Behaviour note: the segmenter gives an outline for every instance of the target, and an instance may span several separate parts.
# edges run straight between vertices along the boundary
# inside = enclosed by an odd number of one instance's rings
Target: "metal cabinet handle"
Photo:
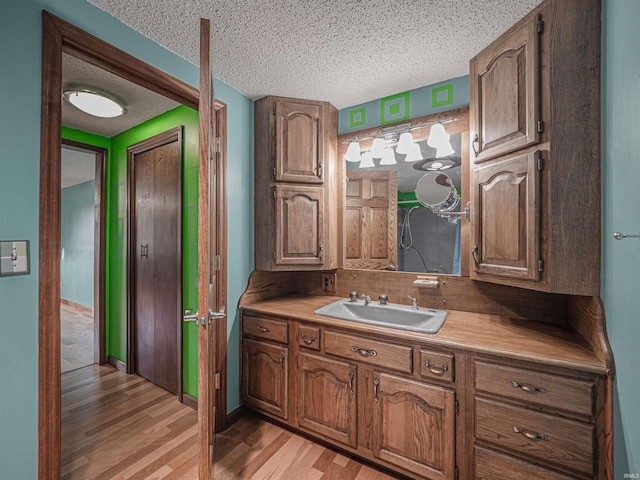
[[[433,368],[431,365],[429,359],[425,360],[425,365],[429,370],[432,374],[440,376],[444,375],[448,370],[448,364],[446,363],[441,367],[443,368]]]
[[[265,333],[269,333],[270,331],[270,329],[265,327],[257,326],[257,330],[262,332]]]
[[[477,267],[479,266],[479,262],[477,257],[477,253],[479,249],[479,248],[478,244],[474,244],[474,246],[471,252],[472,254],[473,259],[475,267]]]
[[[477,143],[479,147],[479,137],[477,133],[474,136],[472,143],[472,147],[475,155],[477,157],[479,154],[479,152],[477,148],[476,149],[476,145]]]
[[[374,399],[377,403],[379,400],[379,383],[380,383],[379,379],[375,378],[373,384],[374,382]]]
[[[285,367],[285,363],[284,365],[285,359],[285,353],[283,352],[282,351],[280,359],[281,369],[284,373]]]
[[[349,377],[349,381],[350,393],[352,394],[354,393],[354,389],[353,382],[355,376],[355,372],[351,371]]]
[[[544,393],[548,390],[542,387],[532,387],[526,386],[521,384],[516,381],[511,381],[509,384],[515,388],[519,388],[523,390],[524,391],[531,393]]]
[[[305,334],[303,333],[301,333],[301,338],[306,345],[310,345],[316,340],[316,336],[313,335],[309,338],[305,338]]]
[[[352,346],[351,349],[354,352],[358,353],[362,356],[365,357],[369,357],[369,356],[373,357],[377,356],[377,352],[374,350],[356,346]]]
[[[529,439],[536,440],[542,440],[549,441],[550,437],[546,434],[534,433],[522,429],[516,426],[513,426],[512,429],[514,432],[522,435]]]
[[[141,257],[149,258],[148,257],[148,244],[141,244]]]

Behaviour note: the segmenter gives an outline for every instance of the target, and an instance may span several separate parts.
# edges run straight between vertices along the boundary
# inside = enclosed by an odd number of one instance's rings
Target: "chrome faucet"
[[[385,294],[380,294],[378,298],[380,306],[381,305],[387,305],[388,303],[388,296]]]
[[[412,305],[411,309],[415,310],[419,310],[419,308],[417,305],[417,299],[416,297],[412,297],[409,295],[408,294],[408,298],[412,300]]]
[[[349,295],[350,302],[356,302],[358,299],[358,293],[355,291],[351,291]]]
[[[361,296],[361,297],[364,301],[364,305],[366,306],[367,304],[368,306],[371,301],[371,297],[363,293]]]

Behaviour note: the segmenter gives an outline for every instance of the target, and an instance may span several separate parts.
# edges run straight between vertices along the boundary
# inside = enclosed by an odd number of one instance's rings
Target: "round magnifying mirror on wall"
[[[453,210],[459,205],[459,196],[455,187],[450,177],[444,173],[440,172],[430,172],[421,177],[416,186],[415,194],[418,201],[435,212],[448,212]]]

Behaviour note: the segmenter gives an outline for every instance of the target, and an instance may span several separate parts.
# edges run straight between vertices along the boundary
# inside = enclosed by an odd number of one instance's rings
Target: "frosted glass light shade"
[[[349,143],[347,151],[344,156],[345,160],[347,161],[356,163],[361,161],[360,146],[358,141],[353,141]]]
[[[413,143],[405,159],[406,162],[411,162],[418,161],[423,159],[423,156],[420,147],[418,143]]]
[[[399,154],[408,154],[414,142],[412,134],[409,132],[405,132],[400,135],[396,151]]]
[[[359,168],[368,168],[375,167],[375,165],[372,158],[371,151],[367,151],[362,154],[361,158],[361,162]]]
[[[392,148],[388,147],[384,149],[384,151],[380,165],[394,165],[397,163],[396,161],[394,152]]]
[[[427,141],[428,145],[433,148],[437,148],[449,142],[449,136],[442,124],[438,123],[431,127],[429,137]]]
[[[382,158],[383,154],[384,154],[385,146],[384,139],[380,138],[375,138],[372,143],[372,144],[371,152],[372,158]]]
[[[440,158],[454,154],[454,150],[450,144],[448,140],[446,143],[442,145],[437,147],[436,156],[436,158]]]
[[[106,94],[99,92],[86,89],[72,89],[64,91],[63,96],[66,101],[82,111],[91,115],[103,118],[111,118],[120,116],[126,114],[126,108],[113,98]]]

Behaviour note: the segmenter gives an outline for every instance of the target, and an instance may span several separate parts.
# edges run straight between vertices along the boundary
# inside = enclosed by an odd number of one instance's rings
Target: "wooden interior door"
[[[541,30],[540,16],[538,15],[497,40],[470,61],[471,100],[470,104],[471,138],[475,153],[473,157],[476,164],[539,142],[539,138],[543,125],[539,124],[540,94],[540,79],[539,34]]]
[[[347,169],[348,183],[346,189],[345,235],[346,239],[346,268],[363,269],[393,269],[397,264],[397,171],[369,171],[353,169]]]
[[[211,254],[211,241],[217,234],[211,227],[217,225],[217,221],[211,221],[212,208],[211,185],[212,172],[211,165],[215,166],[216,157],[214,149],[213,135],[216,130],[215,125],[213,79],[211,68],[210,21],[206,19],[200,19],[200,81],[199,104],[198,227],[198,313],[197,317],[198,331],[198,480],[210,480],[214,478],[213,474],[216,406],[215,386],[216,360],[215,325],[213,312],[219,312],[218,287],[213,283],[219,280],[212,275]],[[214,205],[213,211],[215,216],[216,209]]]
[[[134,268],[133,272],[134,292],[132,301],[133,315],[133,370],[148,380],[177,395],[181,395],[182,339],[181,311],[182,297],[182,177],[182,131],[180,127],[140,142],[128,148],[128,160],[131,174],[133,216],[130,247]]]

